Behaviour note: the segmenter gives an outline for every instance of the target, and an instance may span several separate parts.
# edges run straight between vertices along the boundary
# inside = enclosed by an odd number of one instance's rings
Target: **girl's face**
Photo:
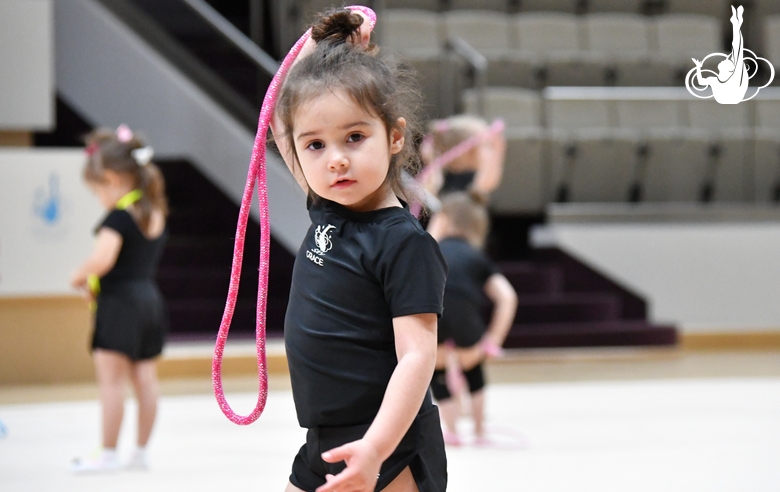
[[[383,186],[388,173],[391,156],[402,150],[404,141],[403,130],[390,130],[390,135],[381,119],[368,113],[350,96],[341,90],[326,93],[304,105],[295,112],[293,137],[298,160],[310,189],[320,196],[356,211],[369,211],[391,205],[394,197],[389,186]],[[406,121],[399,117],[399,126],[403,129]]]
[[[117,201],[133,189],[128,179],[124,179],[121,175],[113,171],[107,170],[103,174],[103,180],[98,182],[92,181],[87,181],[87,184],[105,210],[112,210],[116,205]]]

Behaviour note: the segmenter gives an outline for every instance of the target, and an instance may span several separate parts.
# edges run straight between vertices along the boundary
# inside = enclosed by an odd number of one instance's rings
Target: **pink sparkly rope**
[[[417,176],[416,182],[421,184],[425,183],[432,174],[439,171],[451,162],[460,157],[481,143],[488,136],[503,132],[505,128],[504,120],[496,119],[488,128],[459,143],[436,158],[423,168],[423,169]],[[415,217],[419,217],[422,207],[422,203],[414,203],[411,208],[411,212]]]
[[[260,111],[257,134],[255,139],[246,182],[238,219],[229,289],[225,308],[217,337],[212,365],[212,380],[216,399],[222,411],[228,419],[239,425],[248,425],[257,420],[262,413],[266,404],[268,388],[266,354],[266,318],[270,239],[270,232],[266,170],[266,137],[281,86],[290,68],[311,35],[310,28],[295,44],[285,58],[268,88]],[[225,345],[235,309],[239,287],[247,224],[251,206],[251,196],[257,182],[261,233],[259,279],[258,287],[256,329],[256,346],[258,361],[259,392],[257,403],[253,411],[248,416],[242,416],[235,413],[227,402],[222,385],[222,363]],[[351,6],[346,9],[359,11],[368,17],[370,31],[376,25],[376,15],[371,9],[361,6]]]

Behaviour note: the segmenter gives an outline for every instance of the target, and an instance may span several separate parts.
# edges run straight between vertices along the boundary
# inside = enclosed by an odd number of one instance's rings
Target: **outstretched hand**
[[[698,68],[702,66],[702,62],[694,58],[692,58],[692,60]]]
[[[323,460],[330,463],[337,463],[345,460],[347,467],[337,475],[326,475],[326,484],[318,488],[315,492],[337,492],[341,491],[372,492],[375,488],[382,461],[376,448],[364,439],[354,441],[333,449],[322,454]]]

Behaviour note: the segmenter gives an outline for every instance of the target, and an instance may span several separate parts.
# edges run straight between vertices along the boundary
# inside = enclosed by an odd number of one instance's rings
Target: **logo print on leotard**
[[[318,254],[323,255],[332,248],[331,235],[330,237],[329,231],[336,228],[332,225],[328,225],[326,226],[318,226],[315,232],[315,242],[318,248],[314,251]]]
[[[321,267],[325,266],[323,256],[333,247],[331,240],[330,231],[337,228],[332,225],[323,226],[321,225],[316,228],[314,236],[315,243],[317,247],[306,251],[306,257],[311,261]]]

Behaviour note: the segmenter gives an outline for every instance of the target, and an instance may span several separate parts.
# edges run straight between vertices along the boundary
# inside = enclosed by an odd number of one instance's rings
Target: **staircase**
[[[500,269],[514,287],[518,295],[518,308],[514,323],[506,340],[505,347],[514,348],[673,345],[678,341],[675,327],[653,325],[646,320],[646,304],[644,300],[562,251],[554,248],[532,250],[528,259],[521,261],[507,261],[499,263]]]
[[[170,239],[160,264],[157,280],[168,306],[171,323],[170,340],[214,338],[220,325],[229,286],[238,209],[234,203],[186,161],[166,160],[158,163],[165,177],[170,206],[169,225]],[[247,229],[239,295],[231,327],[231,335],[254,337],[259,263],[259,225],[251,218]],[[270,336],[282,334],[289,293],[294,257],[272,237],[270,252],[267,332]]]

